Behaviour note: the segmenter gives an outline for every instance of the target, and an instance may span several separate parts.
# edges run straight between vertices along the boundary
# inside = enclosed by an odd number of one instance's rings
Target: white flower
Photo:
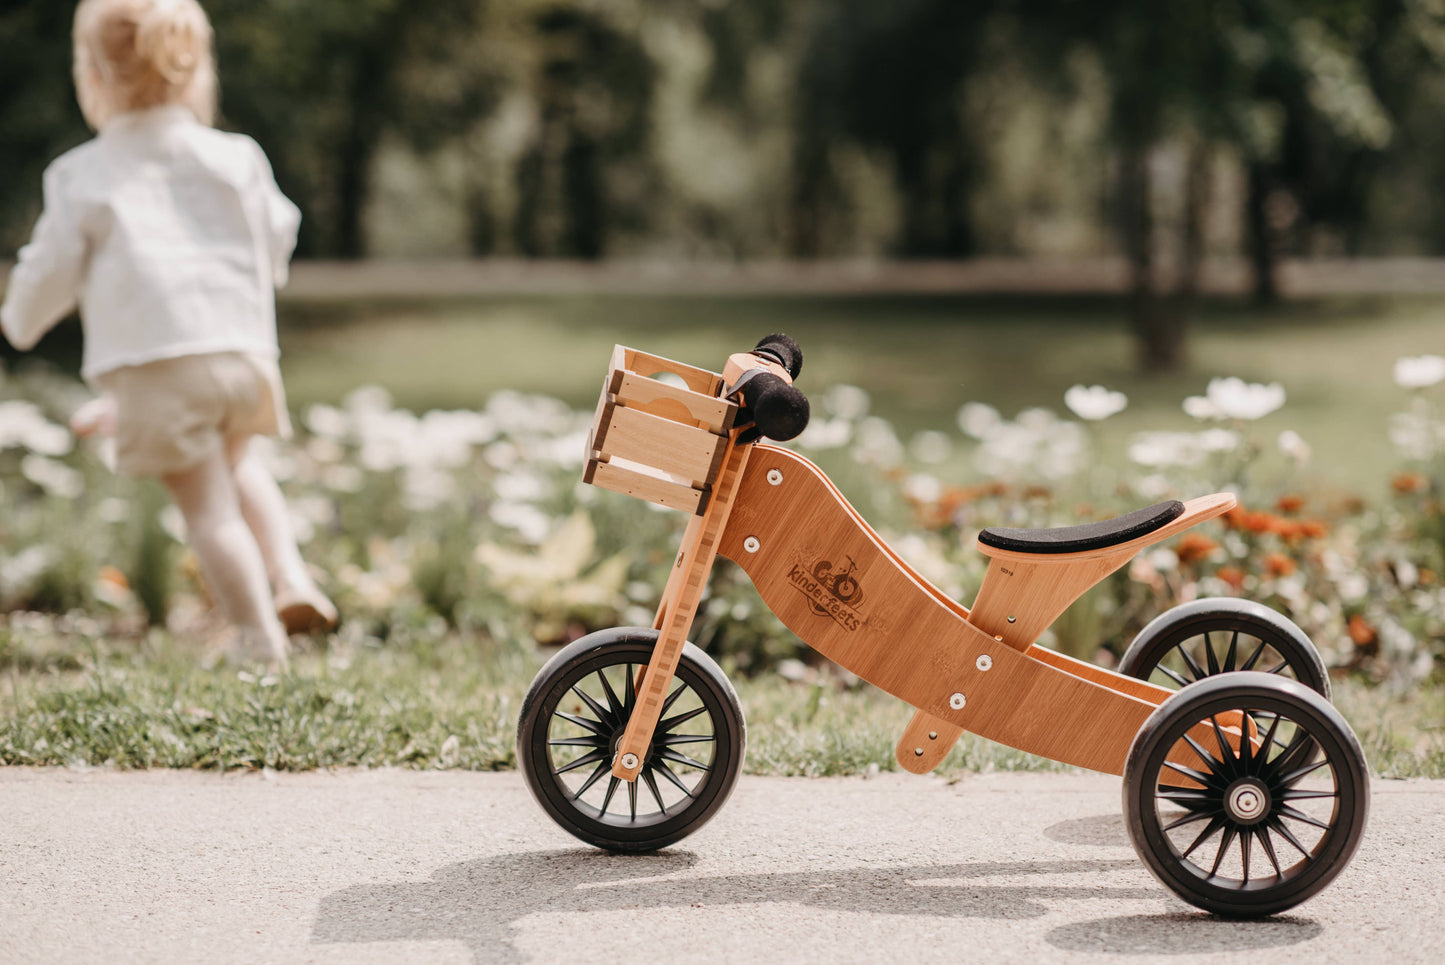
[[[375,385],[363,385],[347,395],[343,403],[348,412],[359,420],[371,415],[389,411],[392,407],[392,397],[389,391],[383,387]]]
[[[1280,408],[1285,402],[1285,391],[1279,383],[1262,384],[1245,382],[1237,377],[1211,379],[1203,397],[1193,396],[1186,399],[1183,406],[1185,412],[1196,419],[1232,419],[1252,422]]]
[[[84,480],[80,472],[60,462],[33,452],[23,458],[20,465],[21,473],[47,493],[65,499],[75,499],[82,493],[84,488]]]
[[[1199,433],[1199,439],[1200,447],[1206,452],[1227,452],[1236,450],[1241,442],[1238,433],[1231,430],[1219,428],[1212,428]]]
[[[551,520],[548,515],[531,504],[521,503],[497,502],[491,506],[488,516],[497,524],[516,530],[524,542],[536,544],[543,542],[551,528]]]
[[[856,386],[845,384],[837,384],[826,391],[820,399],[823,408],[839,418],[850,420],[858,420],[867,415],[870,407],[870,398],[865,390]]]
[[[1391,441],[1406,458],[1417,460],[1429,460],[1445,443],[1445,423],[1438,423],[1417,412],[1396,413],[1390,417],[1389,434]]]
[[[1284,430],[1278,437],[1278,447],[1283,454],[1297,465],[1302,466],[1309,462],[1312,452],[1311,448],[1295,430]]]
[[[797,445],[803,449],[822,450],[842,447],[850,441],[853,432],[851,423],[844,419],[815,418],[810,420],[804,431],[797,439]]]
[[[360,492],[364,487],[364,476],[361,470],[351,465],[334,465],[326,468],[322,475],[322,484],[335,492],[352,493]]]
[[[1437,355],[1423,355],[1416,357],[1403,357],[1396,360],[1393,371],[1394,381],[1403,388],[1416,389],[1432,386],[1445,380],[1445,358]]]
[[[159,513],[157,517],[160,528],[176,542],[182,543],[186,542],[187,530],[184,515],[178,507],[172,504],[164,507]]]
[[[1156,431],[1138,434],[1131,442],[1128,451],[1129,458],[1137,464],[1153,468],[1180,466],[1194,466],[1202,462],[1205,455],[1200,436],[1192,433]]]
[[[999,421],[993,424],[987,424],[987,414],[975,409],[975,415],[982,415],[986,434],[975,456],[975,465],[985,474],[1012,478],[1035,477],[1058,479],[1074,474],[1082,467],[1086,448],[1085,432],[1078,423],[1059,420],[1051,411],[1040,408],[1032,408],[1021,412],[1015,421]]]
[[[909,477],[904,483],[903,492],[909,498],[919,503],[927,504],[936,503],[942,494],[942,484],[936,477],[926,474],[916,474]]]
[[[351,420],[346,412],[329,405],[313,404],[306,411],[303,418],[304,423],[313,434],[331,440],[341,440],[346,438],[351,430]]]
[[[571,427],[574,412],[559,399],[541,395],[528,395],[509,390],[496,392],[485,406],[485,414],[498,431],[515,439],[525,439],[540,435],[568,431]]]
[[[1110,390],[1100,385],[1086,387],[1082,385],[1074,385],[1064,393],[1064,400],[1067,407],[1079,417],[1091,421],[1101,421],[1123,410],[1127,405],[1127,398],[1124,393]]]
[[[854,458],[862,462],[885,467],[895,466],[902,461],[904,449],[891,424],[879,417],[869,417],[862,420],[858,425],[855,438],[857,442],[852,451]]]
[[[497,498],[505,502],[535,502],[545,499],[551,494],[552,488],[550,481],[535,473],[523,470],[499,474],[494,481],[494,490]]]
[[[910,446],[912,453],[917,460],[926,464],[937,464],[946,461],[950,455],[952,447],[949,437],[937,431],[929,430],[918,433],[912,440]]]
[[[67,429],[46,419],[39,407],[33,403],[21,400],[0,402],[0,451],[14,447],[23,448],[44,456],[60,456],[69,452],[73,444],[72,436]]]
[[[960,408],[957,417],[957,423],[961,431],[968,436],[981,440],[987,438],[1003,421],[998,410],[986,404],[977,402],[969,402]]]

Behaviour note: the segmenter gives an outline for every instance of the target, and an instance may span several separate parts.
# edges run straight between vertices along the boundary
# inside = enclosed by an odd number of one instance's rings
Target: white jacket
[[[264,153],[251,138],[205,127],[183,106],[168,106],[116,116],[94,139],[59,157],[44,173],[44,210],[29,245],[20,250],[0,311],[0,328],[12,344],[25,351],[78,304],[84,330],[83,376],[88,379],[119,367],[194,354],[237,351],[274,359],[277,355],[274,287],[284,285],[300,219],[298,209],[279,191]]]

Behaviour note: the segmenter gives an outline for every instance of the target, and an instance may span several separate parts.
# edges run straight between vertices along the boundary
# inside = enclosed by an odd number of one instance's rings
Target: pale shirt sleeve
[[[259,145],[254,145],[257,164],[257,184],[265,202],[264,207],[267,219],[267,243],[270,254],[274,285],[278,288],[285,287],[289,278],[289,264],[296,246],[301,216],[299,209],[282,193],[277,184],[269,161]]]
[[[53,164],[44,175],[44,210],[34,229],[30,243],[19,250],[17,263],[8,279],[4,302],[0,309],[0,326],[9,342],[17,349],[28,350],[59,321],[76,308],[84,278],[87,256],[87,245],[72,205],[65,196],[64,177],[58,165]]]

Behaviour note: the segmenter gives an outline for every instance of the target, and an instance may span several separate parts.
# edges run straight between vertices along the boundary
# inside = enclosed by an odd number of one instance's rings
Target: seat
[[[1119,517],[1076,526],[1042,529],[1023,529],[992,527],[984,529],[978,537],[980,543],[997,549],[1030,554],[1061,554],[1095,550],[1126,543],[1154,532],[1179,517],[1184,511],[1184,503],[1172,499]]]

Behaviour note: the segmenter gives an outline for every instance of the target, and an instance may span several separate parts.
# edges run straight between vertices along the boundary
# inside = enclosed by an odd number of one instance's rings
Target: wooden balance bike
[[[1142,549],[1228,511],[1237,501],[1229,493],[1167,502],[1100,523],[1046,530],[984,529],[977,544],[990,563],[972,609],[952,600],[897,557],[809,459],[757,440],[793,438],[807,425],[808,402],[792,384],[801,369],[801,351],[787,336],[768,336],[750,353],[735,354],[720,374],[617,346],[589,440],[586,481],[692,514],[653,625],[593,632],[565,647],[539,672],[523,703],[517,740],[520,765],[538,802],[562,827],[587,843],[618,852],[650,851],[678,841],[708,821],[733,789],[744,759],[744,720],[735,692],[718,665],[686,639],[715,558],[719,554],[742,567],[771,611],[801,639],[839,665],[916,708],[895,750],[902,768],[922,775],[939,764],[964,730],[1057,761],[1121,776],[1129,836],[1141,859],[1162,883],[1195,906],[1229,916],[1261,916],[1288,909],[1317,893],[1343,869],[1362,839],[1369,799],[1367,767],[1356,736],[1329,702],[1326,669],[1306,634],[1284,617],[1251,601],[1202,599],[1165,612],[1138,634],[1114,673],[1034,643],[1067,606]]]

